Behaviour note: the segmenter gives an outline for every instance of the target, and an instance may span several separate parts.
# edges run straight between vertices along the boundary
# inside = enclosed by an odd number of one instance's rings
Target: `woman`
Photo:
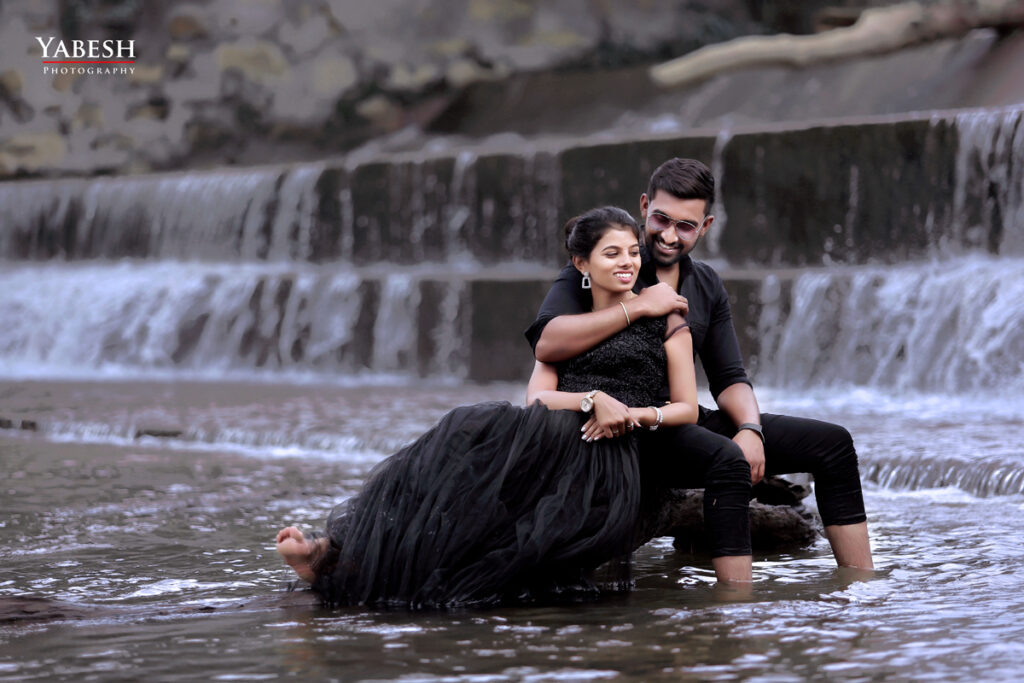
[[[611,560],[628,558],[638,518],[641,490],[635,437],[611,432],[608,417],[619,401],[629,407],[628,429],[696,423],[698,413],[690,336],[684,320],[678,316],[642,319],[589,351],[558,366],[537,365],[528,390],[528,408],[493,402],[456,408],[419,439],[378,465],[360,493],[331,511],[324,536],[308,538],[292,526],[277,533],[277,551],[326,603],[428,607],[488,604],[593,587],[587,573]],[[640,230],[628,212],[612,207],[591,210],[566,224],[566,248],[592,293],[594,309],[621,306],[632,296],[640,266]],[[672,402],[658,407],[656,398],[668,382]]]

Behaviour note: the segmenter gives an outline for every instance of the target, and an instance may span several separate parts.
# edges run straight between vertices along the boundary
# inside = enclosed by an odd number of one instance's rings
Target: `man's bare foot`
[[[300,578],[312,584],[316,578],[314,566],[318,559],[322,557],[327,550],[329,542],[326,537],[315,539],[306,539],[302,531],[295,527],[286,527],[278,532],[276,539],[276,547],[277,551],[288,565],[293,568]]]

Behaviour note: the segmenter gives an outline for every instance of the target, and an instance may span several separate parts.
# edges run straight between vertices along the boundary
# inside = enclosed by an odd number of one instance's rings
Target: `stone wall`
[[[714,2],[714,11],[699,1],[469,0],[203,0],[173,4],[151,0],[45,1],[36,3],[0,2],[0,176],[114,173],[313,158],[340,152],[375,136],[427,121],[448,104],[452,95],[469,83],[551,68],[620,65],[670,57],[702,45],[761,30],[741,0]],[[43,74],[42,49],[34,37],[76,39],[133,39],[137,56],[128,75]]]

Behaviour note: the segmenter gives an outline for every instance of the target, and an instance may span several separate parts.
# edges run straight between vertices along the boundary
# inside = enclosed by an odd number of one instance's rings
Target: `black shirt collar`
[[[640,271],[640,277],[637,279],[646,286],[654,285],[658,282],[655,263],[645,252]],[[679,284],[680,288],[693,271],[694,265],[691,256],[687,253],[679,262]]]

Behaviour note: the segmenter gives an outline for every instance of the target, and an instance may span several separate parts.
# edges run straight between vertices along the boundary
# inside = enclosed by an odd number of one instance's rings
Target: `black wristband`
[[[766,441],[761,424],[751,423],[744,423],[738,426],[737,431],[738,432],[746,429],[754,432],[758,435],[762,442],[762,446],[766,446]]]

